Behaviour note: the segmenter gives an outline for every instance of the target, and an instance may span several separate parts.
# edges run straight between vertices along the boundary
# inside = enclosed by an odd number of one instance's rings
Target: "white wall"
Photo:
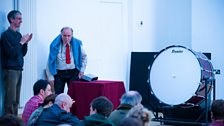
[[[14,5],[14,4],[13,0],[0,0],[0,18],[1,16],[0,21],[0,33],[1,33],[7,29],[9,25],[7,18],[7,13],[11,10],[13,9]]]
[[[41,0],[37,0],[37,38],[38,48],[41,48],[41,51],[38,51],[38,67],[39,71],[38,76],[43,76],[41,70],[45,69],[47,61],[49,49],[49,46],[52,40],[60,33],[60,29],[65,26],[71,26],[74,30],[74,36],[83,41],[84,49],[86,50],[88,57],[88,61],[87,68],[85,73],[91,73],[99,76],[99,79],[112,80],[117,80],[126,81],[126,69],[127,60],[126,56],[127,52],[127,43],[125,37],[124,31],[127,23],[126,23],[124,18],[126,13],[124,9],[126,3],[121,0],[67,0],[63,1],[47,0],[49,1]],[[43,5],[42,3],[46,3]]]
[[[133,51],[147,52],[150,51],[159,51],[164,48],[171,45],[182,45],[191,48],[191,1],[187,0],[133,0],[133,22],[132,20],[133,28]],[[139,22],[143,21],[142,26]]]
[[[192,0],[192,48],[195,50],[203,52],[211,52],[211,61],[213,65],[214,69],[219,69],[221,70],[221,74],[215,76],[216,80],[216,97],[219,98],[224,98],[224,91],[223,93],[224,85],[223,87],[224,82],[223,71],[224,73],[223,63],[224,65],[224,60],[223,56],[224,52],[223,48],[224,46],[224,16],[223,14],[224,10],[224,1],[222,0]]]
[[[131,51],[135,51],[146,52],[154,50],[155,46],[154,42],[155,40],[155,36],[154,27],[155,23],[153,19],[154,19],[155,15],[155,6],[153,1],[151,0],[132,0],[131,12],[130,13],[131,21],[130,19],[131,25],[131,35],[128,37],[132,37],[131,40],[132,43],[128,43],[131,45]]]

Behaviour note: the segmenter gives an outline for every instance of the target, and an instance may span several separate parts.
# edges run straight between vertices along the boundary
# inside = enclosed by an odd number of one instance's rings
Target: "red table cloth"
[[[114,81],[102,80],[98,80],[96,81],[87,82],[85,81],[77,81],[71,82],[68,89],[68,93],[75,102],[73,105],[71,109],[71,113],[72,113],[78,117],[79,119],[83,119],[84,117],[89,115],[90,108],[90,104],[93,99],[99,96],[105,96],[113,103],[114,107],[114,109],[117,108],[120,103],[120,99],[123,93],[125,93],[125,89],[124,84],[122,81]]]

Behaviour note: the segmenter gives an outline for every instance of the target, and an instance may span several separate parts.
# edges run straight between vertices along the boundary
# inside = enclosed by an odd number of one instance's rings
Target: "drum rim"
[[[181,45],[172,45],[170,46],[169,46],[165,48],[160,51],[159,52],[154,58],[154,60],[150,66],[148,68],[149,72],[148,77],[148,81],[149,85],[148,85],[150,89],[150,93],[160,102],[158,103],[162,103],[166,105],[179,105],[177,104],[173,104],[167,103],[163,101],[160,99],[159,98],[154,92],[152,86],[150,78],[151,76],[151,71],[152,67],[155,62],[155,61],[158,57],[159,56],[160,56],[162,52],[171,48],[177,47],[185,49],[189,51],[194,55],[196,56],[195,51],[192,50],[185,47]],[[213,67],[210,61],[208,60],[211,67],[212,69]],[[198,59],[196,58],[199,64],[200,66],[200,63]],[[190,96],[185,102],[191,98]],[[202,70],[199,71],[202,73]],[[181,102],[180,104],[182,104]],[[202,77],[202,74],[201,75]],[[192,96],[193,98],[193,95]]]

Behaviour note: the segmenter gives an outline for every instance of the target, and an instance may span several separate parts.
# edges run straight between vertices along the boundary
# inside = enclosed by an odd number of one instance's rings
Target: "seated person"
[[[139,106],[136,106],[131,109],[130,110],[127,114],[127,115],[125,119],[120,122],[120,124],[125,124],[124,123],[123,121],[127,120],[126,118],[130,118],[137,119],[140,125],[141,123],[141,126],[149,126],[149,124],[151,120],[152,116],[152,112],[150,111],[146,108],[141,105],[137,105]],[[122,125],[118,125],[120,126]]]
[[[39,108],[34,111],[31,115],[27,123],[27,126],[35,126],[36,122],[38,119],[43,110],[44,109],[49,107],[53,105],[56,97],[58,95],[54,94],[51,94],[49,95],[45,98],[43,103],[41,104]]]
[[[137,105],[141,104],[142,98],[142,96],[138,93],[140,92],[134,91],[128,91],[128,92],[123,94],[120,100],[120,104],[117,109],[113,111],[110,115],[108,119],[112,121],[113,122],[115,126],[117,126],[120,121],[125,118],[126,115],[131,108]]]
[[[45,98],[46,97],[51,94],[52,94],[51,89],[51,87],[48,81],[46,80],[41,80],[43,79],[39,80],[33,85],[33,88],[34,96],[31,97],[25,105],[25,106],[24,110],[22,114],[22,118],[26,126],[28,120],[30,117],[30,116],[34,110],[36,110],[39,106],[39,104],[42,104]]]
[[[70,113],[70,109],[72,106],[72,105],[74,102],[69,95],[68,95],[64,93],[60,93],[55,99],[55,103],[50,107],[43,109],[43,110],[36,123],[37,126],[55,126],[61,124],[68,124],[72,126],[75,126],[80,122],[78,118]]]
[[[109,120],[107,118],[111,112],[113,108],[113,105],[111,101],[104,96],[99,96],[101,97],[98,97],[94,99],[93,100],[90,104],[90,116],[85,117],[83,121],[82,120],[80,124],[78,125],[80,126],[114,126],[112,122]]]
[[[22,119],[12,114],[7,114],[3,116],[0,116],[0,126],[24,126],[24,123]]]
[[[215,100],[212,102],[211,111],[211,117],[213,122],[208,126],[224,126],[224,100],[218,99],[220,100]]]
[[[130,117],[125,117],[125,118],[121,120],[118,124],[118,126],[144,126],[143,123],[143,122],[136,118]]]

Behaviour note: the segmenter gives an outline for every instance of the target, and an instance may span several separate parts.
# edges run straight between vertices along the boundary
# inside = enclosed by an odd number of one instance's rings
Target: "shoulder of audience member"
[[[135,106],[131,109],[130,110],[127,114],[126,118],[127,117],[129,117],[136,118],[144,122],[145,123],[149,123],[150,122],[153,115],[151,111],[150,111],[142,105],[138,105],[136,106]]]
[[[5,115],[1,117],[0,118],[0,126],[24,126],[24,123],[22,119],[16,116],[11,114],[6,114],[8,115]]]

